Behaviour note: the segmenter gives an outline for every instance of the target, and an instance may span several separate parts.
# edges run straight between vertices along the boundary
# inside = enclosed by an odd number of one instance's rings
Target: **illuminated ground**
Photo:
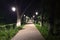
[[[27,24],[23,27],[25,28],[21,30],[10,40],[44,40],[44,39],[41,34],[37,29],[33,23],[32,24],[31,19],[28,23],[29,24]]]

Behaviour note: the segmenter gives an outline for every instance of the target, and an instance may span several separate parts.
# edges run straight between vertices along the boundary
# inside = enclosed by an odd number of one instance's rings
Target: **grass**
[[[3,26],[5,25],[1,26],[0,27],[0,40],[9,40],[19,31],[17,30],[21,30],[23,25],[21,27],[17,27],[11,24],[6,24],[8,25]]]
[[[50,33],[49,32],[49,28],[48,30],[49,25],[45,23],[44,22],[44,26],[40,26],[39,24],[35,24],[37,28],[43,36],[45,39],[46,40],[60,40],[60,36],[55,34],[54,35]]]
[[[40,26],[39,24],[35,24],[37,28],[46,40],[47,36],[48,36],[48,25],[46,24],[43,25],[45,26]]]

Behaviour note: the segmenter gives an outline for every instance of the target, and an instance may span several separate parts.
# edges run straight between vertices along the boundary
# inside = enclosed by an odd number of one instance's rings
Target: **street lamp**
[[[38,12],[36,12],[36,15],[38,15]]]
[[[15,12],[16,10],[16,8],[14,7],[12,7],[12,11]]]
[[[25,18],[25,15],[24,16]]]
[[[38,13],[39,12],[34,13],[36,14],[36,18],[35,23],[39,22],[38,21],[37,17]]]
[[[33,19],[35,17],[33,14]]]

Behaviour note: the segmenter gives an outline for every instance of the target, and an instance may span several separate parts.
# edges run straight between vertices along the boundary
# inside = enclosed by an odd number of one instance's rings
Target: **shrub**
[[[16,27],[15,24],[7,24],[6,26],[2,27],[0,27],[0,40],[10,40],[18,31],[19,30],[23,29],[22,28],[22,26],[20,27]]]
[[[48,25],[46,24],[43,26],[38,25],[40,24],[35,24],[37,28],[41,33],[44,37],[46,39],[48,35]]]

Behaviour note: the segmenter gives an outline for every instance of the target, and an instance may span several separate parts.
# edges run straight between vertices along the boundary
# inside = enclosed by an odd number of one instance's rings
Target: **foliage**
[[[48,25],[46,24],[43,25],[45,26],[40,26],[39,24],[35,24],[37,28],[41,33],[44,37],[46,39],[48,35]]]
[[[8,24],[3,27],[0,26],[0,40],[10,40],[18,31],[19,29],[20,31],[22,29],[22,25],[21,27],[17,27],[15,26],[14,28],[14,24]]]
[[[44,22],[44,26],[40,26],[39,24],[35,24],[37,28],[41,33],[46,40],[60,40],[60,36],[58,35],[53,35],[49,33],[49,28],[48,30],[49,24],[45,23]]]
[[[41,19],[41,16],[36,17],[39,19]]]

